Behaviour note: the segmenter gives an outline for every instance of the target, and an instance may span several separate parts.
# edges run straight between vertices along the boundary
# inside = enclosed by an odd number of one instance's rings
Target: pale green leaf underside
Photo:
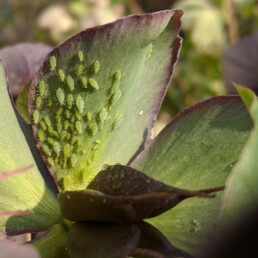
[[[154,141],[150,147],[143,151],[132,165],[138,169],[151,176],[172,186],[194,190],[203,189],[212,187],[223,186],[227,177],[238,157],[248,137],[252,125],[250,117],[239,97],[217,97],[201,103],[186,110],[179,114]],[[176,207],[160,216],[148,220],[166,235],[175,246],[196,255],[200,254],[201,246],[206,244],[207,241],[213,239],[216,230],[220,201],[220,197],[211,199],[193,198],[184,201]]]
[[[0,230],[5,230],[7,233],[12,234],[25,231],[30,231],[45,230],[58,221],[60,216],[59,207],[55,196],[48,188],[35,165],[32,169],[13,176],[0,180],[0,212],[23,210],[33,210],[34,214],[30,215],[7,217],[0,217]],[[0,174],[10,171],[25,167],[31,164],[35,164],[29,148],[22,132],[20,128],[9,98],[5,76],[5,71],[2,62],[0,62]]]
[[[239,93],[249,110],[251,116],[253,120],[254,126],[249,138],[241,154],[240,158],[227,182],[227,186],[224,197],[223,201],[222,218],[222,224],[223,228],[229,228],[234,225],[242,221],[257,208],[258,202],[258,190],[257,186],[258,178],[258,109],[258,103],[255,94],[249,89],[238,86],[237,89]]]

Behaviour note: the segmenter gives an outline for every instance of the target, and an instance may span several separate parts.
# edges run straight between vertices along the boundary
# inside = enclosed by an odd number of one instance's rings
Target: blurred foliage
[[[135,0],[40,0],[36,1],[26,0],[0,0],[0,47],[6,46],[25,41],[40,41],[54,46],[61,42],[68,37],[84,29],[110,22],[118,18],[129,14],[151,12],[170,8],[183,9],[185,13],[181,35],[184,40],[179,59],[172,82],[167,94],[159,117],[157,130],[158,132],[169,119],[184,108],[212,96],[226,94],[226,87],[222,78],[221,61],[222,54],[232,45],[234,45],[245,36],[254,33],[258,26],[258,0]]]

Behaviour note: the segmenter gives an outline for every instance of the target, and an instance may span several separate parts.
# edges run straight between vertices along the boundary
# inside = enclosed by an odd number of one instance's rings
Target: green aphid
[[[108,113],[105,107],[102,107],[98,115],[98,120],[100,124],[103,124],[106,118]]]
[[[72,135],[68,132],[67,131],[66,138],[68,140],[70,140],[71,136]]]
[[[51,107],[53,103],[52,98],[49,94],[47,97],[48,102],[48,106],[50,106]]]
[[[83,61],[84,55],[83,57],[83,53],[80,49],[80,51],[78,51],[78,56],[80,61]]]
[[[69,89],[72,91],[74,90],[74,80],[73,79],[69,74],[66,79]]]
[[[54,166],[55,164],[54,160],[50,157],[48,157],[47,162],[48,160],[48,164],[51,166]]]
[[[99,90],[99,86],[96,80],[92,78],[89,79],[89,83],[95,90]]]
[[[42,99],[39,95],[36,99],[36,108],[39,108],[41,106],[42,102]]]
[[[112,105],[115,105],[122,95],[121,91],[119,88],[112,96],[110,101]]]
[[[64,108],[60,107],[57,112],[57,115],[61,115],[63,111],[63,109]]]
[[[57,126],[57,132],[60,133],[61,133],[62,129],[62,124],[61,123],[57,123],[56,128]]]
[[[65,115],[67,119],[69,119],[71,115],[69,110],[65,110]]]
[[[55,70],[56,66],[56,57],[55,56],[51,56],[49,61],[50,63],[50,70],[53,71]]]
[[[70,156],[71,148],[70,144],[68,143],[64,145],[63,151],[64,157],[69,157]]]
[[[60,103],[61,107],[64,103],[65,97],[63,90],[59,87],[56,91],[56,95],[59,103]]]
[[[40,141],[44,141],[45,137],[45,134],[43,130],[39,129],[38,132],[38,137]]]
[[[43,130],[46,130],[47,128],[46,123],[45,125],[44,121],[40,121],[40,125]]]
[[[56,156],[59,156],[60,154],[61,148],[59,143],[58,142],[54,142],[53,147],[54,153],[55,151]]]
[[[57,131],[53,131],[53,136],[54,136],[58,139],[59,139],[59,135]]]
[[[76,163],[77,163],[78,157],[76,155],[72,155],[70,159],[71,165],[71,167],[75,167]]]
[[[39,85],[39,92],[41,97],[44,96],[44,95],[46,91],[46,85],[44,81],[41,81]]]
[[[69,121],[65,120],[64,124],[64,128],[66,131],[69,126]]]
[[[63,140],[66,136],[67,132],[66,131],[62,131],[61,134],[61,140]]]
[[[100,68],[100,63],[97,59],[94,63],[94,72],[96,75],[99,70]]]
[[[77,119],[78,120],[80,121],[81,119],[81,115],[77,112],[76,111],[75,116]]]
[[[53,136],[53,133],[54,131],[52,126],[48,126],[48,131],[51,136]]]
[[[54,138],[48,137],[47,140],[49,144],[53,145],[55,141],[52,139]]]
[[[119,88],[120,84],[120,82],[118,81],[114,81],[110,90],[111,94],[115,93]]]
[[[87,112],[86,117],[87,115],[87,120],[90,121],[91,121],[92,117],[91,112]]]
[[[77,121],[75,125],[77,131],[80,135],[82,132],[82,125],[80,121]]]
[[[57,123],[61,123],[61,116],[59,115],[56,116]]]
[[[83,85],[84,88],[87,88],[87,78],[83,76],[82,78],[81,76],[81,81]]]
[[[48,116],[46,116],[45,115],[44,120],[46,124],[46,125],[50,127],[51,126],[51,122]]]
[[[74,131],[74,124],[69,124],[69,129],[70,127],[71,131]]]
[[[39,112],[36,108],[36,110],[34,110],[33,115],[33,119],[35,124],[37,124],[39,121]]]
[[[51,156],[51,151],[47,145],[43,144],[42,147],[43,152],[47,155],[50,156]]]
[[[116,81],[120,81],[121,79],[122,74],[120,70],[119,70],[117,71],[116,71],[115,75],[115,79]]]
[[[80,76],[83,72],[83,66],[82,65],[78,65],[77,70],[77,75]]]
[[[71,109],[73,104],[74,98],[72,94],[68,94],[67,97],[67,101],[68,109]]]
[[[114,130],[120,127],[124,119],[124,115],[122,114],[120,114],[116,119],[114,122],[112,127],[113,129]]]
[[[95,144],[101,144],[101,141],[99,140],[94,141],[97,143]]]
[[[84,104],[84,100],[83,99],[79,94],[76,99],[76,105],[80,114],[81,113],[83,112]]]
[[[59,69],[58,72],[59,76],[61,81],[64,82],[65,78],[65,74],[63,70],[61,69]]]
[[[88,128],[90,132],[93,136],[97,133],[98,129],[98,126],[94,123],[90,123],[88,126]]]
[[[148,48],[146,55],[146,59],[150,59],[151,56],[153,51],[153,45],[151,44]]]
[[[77,141],[78,137],[77,136],[73,136],[71,143],[72,144],[73,144]]]

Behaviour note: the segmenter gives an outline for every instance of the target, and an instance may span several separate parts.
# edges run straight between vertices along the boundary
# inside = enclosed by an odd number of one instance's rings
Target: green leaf
[[[33,120],[34,135],[38,138],[42,155],[51,168],[52,172],[59,182],[60,187],[67,190],[83,190],[102,168],[103,164],[128,163],[142,150],[152,135],[153,125],[163,98],[171,77],[181,43],[178,33],[181,24],[180,19],[183,12],[170,10],[156,13],[131,16],[119,20],[110,24],[86,30],[68,40],[51,52],[47,58],[32,84],[29,101],[30,105],[30,115]],[[60,145],[60,153],[55,151],[48,140],[49,136]],[[35,108],[37,97],[42,97],[42,103],[39,108]],[[45,137],[41,138],[43,130]],[[43,129],[45,123],[47,128]]]
[[[175,187],[184,188],[193,190],[220,186],[225,184],[226,179],[237,159],[249,135],[252,125],[250,117],[240,98],[235,96],[231,96],[225,97],[221,96],[210,99],[200,103],[183,111],[173,119],[170,123],[151,144],[147,149],[143,151],[133,163],[132,166],[142,171],[152,177]],[[213,240],[216,229],[220,203],[219,193],[218,198],[208,199],[191,198],[184,201],[174,208],[156,218],[148,220],[155,226],[177,247],[195,255],[200,254],[200,251],[207,241]]]
[[[25,232],[46,230],[54,224],[60,219],[60,212],[56,197],[49,189],[37,168],[27,143],[21,130],[14,111],[7,91],[6,74],[2,60],[0,60],[0,122],[1,126],[0,135],[0,175],[5,178],[0,179],[0,212],[10,212],[32,210],[33,214],[17,216],[4,216],[0,218],[0,230],[7,234],[16,234]],[[11,176],[6,176],[9,171],[17,171]],[[27,166],[32,165],[31,167],[25,170],[21,168],[29,167]]]
[[[252,118],[254,125],[253,129],[247,142],[243,149],[240,157],[232,172],[232,173],[227,181],[226,189],[223,201],[222,218],[222,224],[225,228],[229,228],[233,226],[242,221],[251,214],[257,209],[258,201],[258,191],[257,187],[258,173],[258,163],[257,159],[258,151],[258,103],[255,95],[253,91],[249,89],[240,86],[236,86],[236,88],[242,98],[248,109]]]
[[[33,246],[37,248],[41,254],[41,258],[56,258],[58,257],[67,258],[69,257],[67,253],[67,229],[61,224],[56,224],[42,237],[38,240],[33,243]]]

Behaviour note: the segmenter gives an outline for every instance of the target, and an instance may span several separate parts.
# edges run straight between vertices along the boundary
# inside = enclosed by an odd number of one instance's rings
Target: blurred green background
[[[175,69],[173,78],[157,121],[155,131],[160,131],[181,109],[213,96],[227,94],[225,84],[223,80],[221,66],[221,58],[223,53],[242,38],[255,32],[258,28],[258,0],[252,0],[70,0],[21,0],[0,0],[0,48],[12,45],[21,42],[42,42],[54,46],[63,41],[68,37],[84,29],[113,21],[122,16],[169,9],[183,9],[185,13],[182,27],[181,36],[184,40],[179,59]]]

